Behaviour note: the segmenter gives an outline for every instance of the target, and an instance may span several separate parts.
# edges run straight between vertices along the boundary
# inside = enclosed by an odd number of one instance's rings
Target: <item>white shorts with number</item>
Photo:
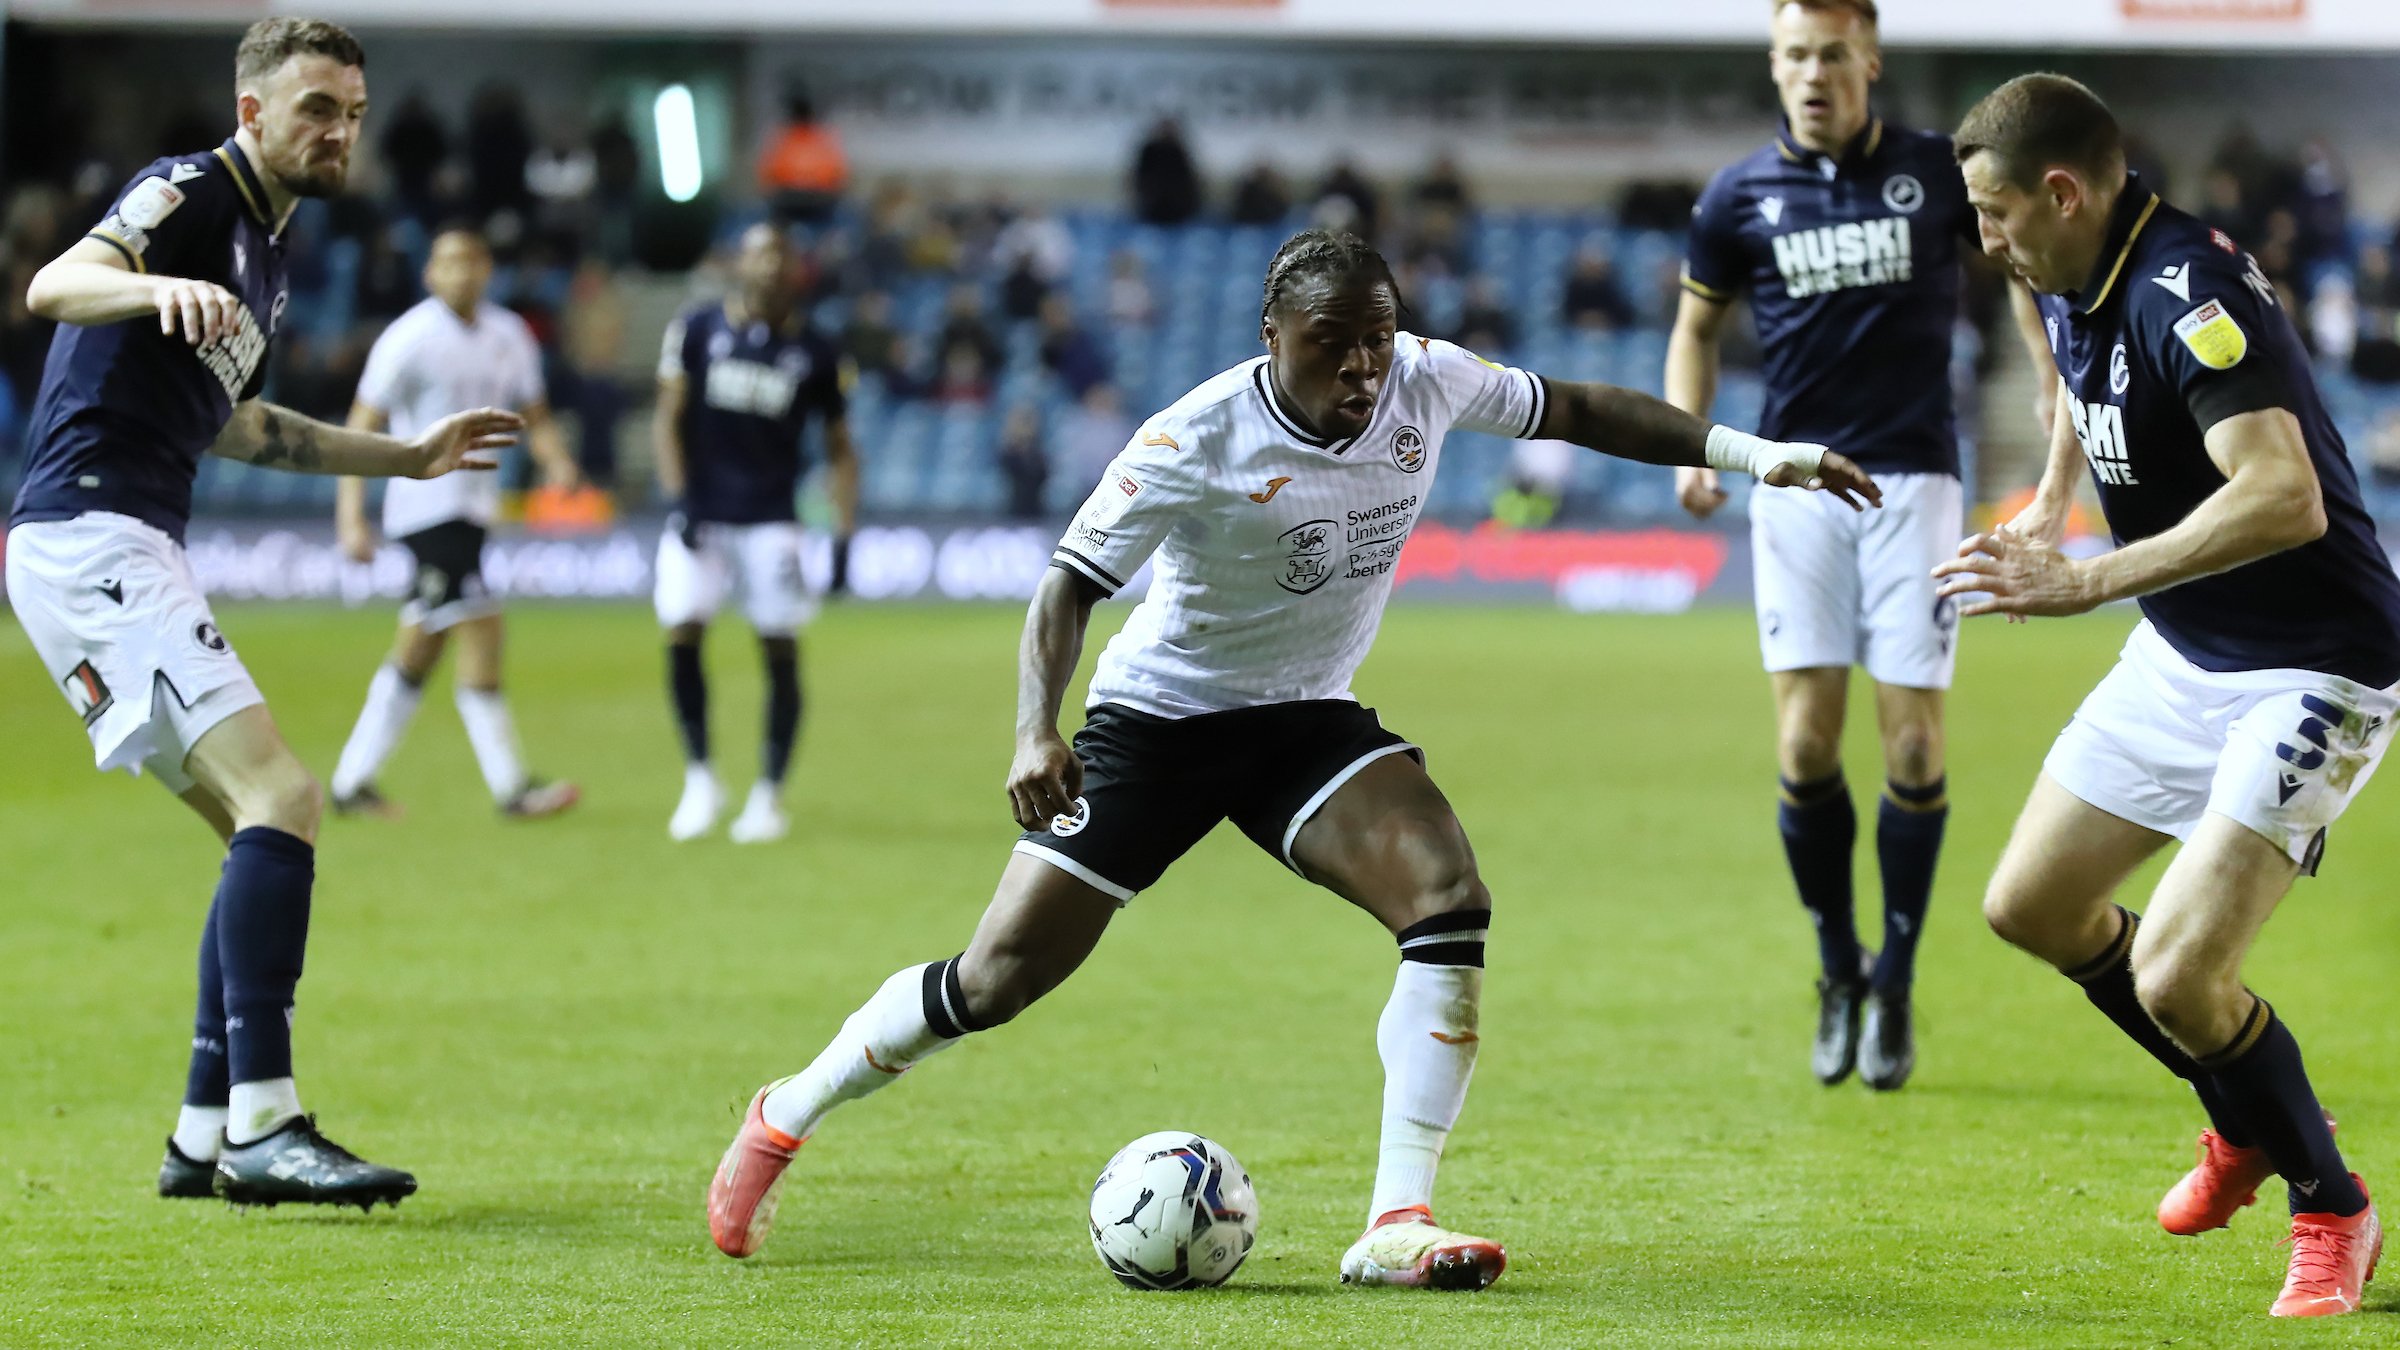
[[[2333,675],[2293,668],[2216,673],[2192,665],[2145,621],[2132,632],[2116,666],[2086,698],[2047,756],[2044,771],[2075,797],[2121,819],[2186,840],[2207,812],[2225,815],[2281,846],[2312,873],[2327,829],[2370,778],[2390,744],[2400,705],[2400,686],[2376,690]]]
[[[10,603],[52,681],[87,726],[99,770],[148,771],[178,795],[192,788],[183,761],[199,738],[230,715],[265,701],[248,672],[218,629],[184,549],[158,528],[119,513],[90,512],[71,520],[21,523],[7,534],[6,586]]]
[[[1964,534],[1960,480],[1944,473],[1877,476],[1884,494],[1882,507],[1857,512],[1830,493],[1759,486],[1750,497],[1755,595],[1763,660],[1767,671],[1862,665],[1878,683],[1945,690],[1952,682],[1957,631],[1956,604],[1937,597],[1932,567],[1954,554]]]
[[[662,532],[657,560],[654,602],[660,624],[670,627],[709,620],[717,613],[729,589],[738,590],[743,614],[762,636],[789,636],[813,618],[817,607],[804,578],[801,562],[802,531],[796,521],[749,524],[702,523],[697,526],[698,550],[687,549],[675,531]]]

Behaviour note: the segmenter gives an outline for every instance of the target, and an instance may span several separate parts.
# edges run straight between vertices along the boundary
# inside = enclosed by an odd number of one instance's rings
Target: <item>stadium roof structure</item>
[[[1504,5],[1461,5],[1452,0],[882,0],[870,6],[847,0],[522,0],[495,6],[487,0],[0,0],[17,20],[77,25],[222,26],[280,12],[303,12],[369,28],[557,30],[761,34],[804,32],[877,34],[1068,33],[1503,43],[1533,41],[1653,44],[1749,44],[1761,41],[1760,0],[1514,0]],[[1932,0],[1882,0],[1887,47],[2035,50],[2400,50],[2400,5],[2390,0],[2010,0],[2009,4]]]

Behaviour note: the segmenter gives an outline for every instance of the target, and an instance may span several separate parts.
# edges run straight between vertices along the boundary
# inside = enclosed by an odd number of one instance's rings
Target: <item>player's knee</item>
[[[2007,882],[2004,876],[1996,876],[1986,891],[1982,905],[1983,918],[1996,935],[2013,946],[2029,951],[2037,951],[2039,934],[2038,909],[2027,895]]]
[[[1919,787],[1933,782],[1942,774],[1942,748],[1939,736],[1929,727],[1914,725],[1895,729],[1886,739],[1885,749],[1888,775],[1904,787]]]
[[[316,776],[295,760],[280,768],[260,789],[253,807],[262,824],[313,842],[319,826],[323,799],[322,788]]]
[[[2137,998],[2155,1022],[2179,1043],[2190,1044],[2207,1040],[2229,992],[2238,992],[2238,981],[2226,979],[2206,963],[2173,953],[2139,953],[2133,964]]]
[[[986,1029],[1008,1023],[1048,990],[1032,962],[1022,955],[1004,950],[984,952],[971,949],[958,963],[960,985],[974,1029]]]
[[[671,625],[667,631],[667,640],[670,646],[697,646],[703,639],[705,628],[703,624],[696,622]]]
[[[1427,822],[1408,832],[1400,850],[1406,858],[1410,892],[1402,927],[1441,915],[1462,911],[1491,909],[1491,895],[1482,881],[1472,853],[1453,821]]]
[[[1778,748],[1780,767],[1785,777],[1800,783],[1816,782],[1840,771],[1839,744],[1838,736],[1813,723],[1795,719],[1780,730]]]

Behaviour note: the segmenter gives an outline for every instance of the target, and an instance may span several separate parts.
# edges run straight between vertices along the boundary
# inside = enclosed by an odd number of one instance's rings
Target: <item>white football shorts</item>
[[[1964,534],[1960,480],[1947,474],[1878,475],[1884,505],[1858,512],[1830,493],[1759,485],[1749,497],[1756,605],[1763,662],[1768,672],[1862,665],[1878,683],[1915,688],[1946,689],[1952,683],[1958,622],[1955,601],[1938,597],[1931,568],[1954,554]]]
[[[761,636],[790,636],[814,617],[818,605],[803,576],[800,554],[802,532],[797,522],[781,521],[750,524],[701,523],[697,526],[698,550],[687,549],[675,531],[662,532],[657,559],[654,604],[660,624],[667,627],[713,619],[730,588],[739,592],[742,612]]]
[[[2294,860],[2313,872],[2325,832],[2374,773],[2389,746],[2400,707],[2400,687],[2373,689],[2334,675],[2293,668],[2221,673],[2196,668],[2145,621],[2133,630],[2115,667],[2086,698],[2045,759],[2044,771],[2074,796],[2111,815],[2186,840],[2206,812],[2223,814],[2282,846]]]
[[[179,796],[194,785],[182,766],[191,746],[225,718],[264,701],[255,683],[218,628],[184,549],[156,527],[120,513],[89,512],[71,520],[21,523],[8,533],[5,578],[10,603],[54,684],[87,726],[99,770],[147,771]]]

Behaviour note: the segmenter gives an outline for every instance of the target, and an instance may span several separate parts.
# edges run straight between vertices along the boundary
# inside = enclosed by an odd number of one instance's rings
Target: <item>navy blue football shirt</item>
[[[806,468],[803,434],[812,413],[831,421],[847,412],[836,350],[797,315],[780,329],[759,320],[733,325],[721,304],[687,310],[665,333],[661,377],[683,379],[686,391],[681,425],[686,484],[684,508],[690,520],[742,524],[796,519],[796,489]]]
[[[2204,434],[2225,418],[2270,408],[2286,409],[2298,420],[2321,487],[2328,531],[2316,541],[2138,599],[2155,629],[2194,665],[2217,672],[2290,667],[2330,673],[2380,689],[2400,680],[2400,584],[2362,503],[2348,452],[2319,395],[2304,347],[2258,264],[2221,232],[2165,203],[2130,174],[2094,272],[2081,289],[2066,297],[2038,297],[2071,415],[2115,541],[2121,545],[2169,530],[2228,481],[2205,450]]]
[[[288,300],[281,242],[273,230],[265,189],[235,140],[213,151],[156,160],[135,176],[91,235],[117,249],[136,272],[214,282],[243,302],[234,330],[196,348],[178,331],[163,336],[152,314],[89,328],[63,324],[56,329],[28,427],[26,469],[10,522],[70,519],[87,511],[118,512],[144,521],[182,541],[199,460],[221,433],[237,402],[257,396],[265,380],[267,352]]]
[[[1748,291],[1763,352],[1765,399],[1759,434],[1770,439],[1824,444],[1874,473],[1958,473],[1958,459],[1949,363],[1960,292],[1959,245],[1978,233],[1948,136],[1897,128],[1875,119],[1837,158],[1803,148],[1785,128],[1771,145],[1716,174],[1696,204],[1683,282],[1702,298],[1728,303]]]

